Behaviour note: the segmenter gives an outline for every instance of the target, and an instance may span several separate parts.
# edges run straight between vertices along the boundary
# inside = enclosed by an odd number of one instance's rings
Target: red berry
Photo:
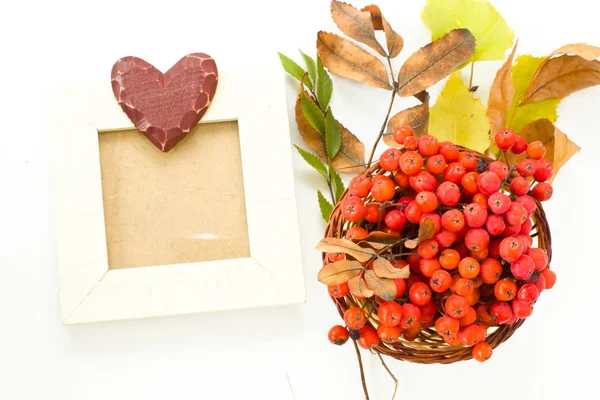
[[[494,294],[497,299],[501,301],[509,301],[515,298],[517,294],[517,287],[515,282],[510,279],[506,278],[497,281],[494,285]]]
[[[394,180],[398,185],[399,186],[403,188],[407,188],[410,187],[409,176],[403,173],[402,171],[398,170],[394,175]]]
[[[389,326],[395,326],[399,325],[402,318],[402,306],[394,301],[387,301],[379,306],[378,313],[378,318],[380,323]]]
[[[478,261],[471,257],[465,257],[460,261],[458,266],[459,274],[464,278],[469,278],[467,279],[475,278],[479,273],[480,269],[480,265]]]
[[[489,359],[492,355],[493,351],[491,346],[487,343],[482,341],[478,343],[474,346],[472,351],[472,355],[474,359],[480,362],[484,362]]]
[[[443,155],[445,159],[448,163],[457,161],[459,156],[459,149],[455,144],[448,141],[447,141],[440,143],[440,144],[438,152],[442,155]]]
[[[464,240],[465,244],[469,250],[474,251],[480,251],[488,247],[490,239],[489,234],[485,229],[479,228],[468,229]]]
[[[442,230],[434,235],[435,240],[438,242],[441,247],[449,247],[453,245],[456,241],[458,237],[457,233],[444,229],[442,229]]]
[[[410,202],[414,200],[414,199],[415,198],[406,196],[404,197],[403,197],[398,200],[398,204],[397,209],[400,211],[404,211],[406,207]]]
[[[461,164],[465,167],[466,171],[474,171],[477,167],[477,163],[478,159],[473,153],[466,151],[464,151],[459,153],[459,158],[458,160],[460,164]]]
[[[501,301],[493,304],[490,309],[490,313],[495,320],[499,324],[505,324],[510,321],[513,316],[512,307],[506,302],[501,302]]]
[[[517,198],[516,202],[524,206],[527,211],[528,215],[531,216],[535,210],[537,206],[535,201],[532,197],[527,195],[524,195]]]
[[[338,253],[327,253],[327,258],[328,258],[330,262],[334,262],[339,261],[345,259],[345,254],[340,252],[336,252]]]
[[[535,270],[535,265],[533,259],[527,255],[524,254],[512,263],[510,268],[513,275],[516,278],[520,280],[526,280],[530,279],[532,275]]]
[[[384,175],[377,175],[372,179],[372,183],[371,194],[374,200],[378,202],[382,202],[390,200],[394,197],[395,193],[395,186],[394,182],[388,177]]]
[[[550,179],[553,173],[553,163],[549,160],[545,158],[537,161],[536,170],[533,176],[536,181],[540,182],[544,182]]]
[[[387,226],[394,230],[399,231],[403,229],[406,224],[406,217],[403,212],[396,210],[390,210],[385,217],[385,222]]]
[[[483,207],[478,204],[473,203],[466,206],[464,210],[464,214],[466,225],[470,227],[475,228],[480,227],[484,225],[487,219],[487,211]]]
[[[393,133],[394,140],[400,145],[404,144],[404,141],[406,137],[412,136],[414,135],[414,131],[411,125],[404,125],[396,128]]]
[[[501,235],[504,231],[506,227],[503,217],[499,215],[494,215],[489,215],[485,225],[486,228],[489,233],[496,236]]]
[[[337,298],[342,298],[347,295],[350,291],[349,287],[347,282],[344,282],[344,283],[336,285],[332,285],[328,286],[328,292],[332,297]]]
[[[344,316],[344,321],[349,328],[354,330],[358,330],[362,328],[366,324],[367,320],[366,316],[363,310],[357,307],[351,307],[345,311]]]
[[[527,149],[528,144],[524,137],[520,135],[516,135],[516,139],[515,143],[511,149],[512,153],[518,155],[523,154]]]
[[[461,179],[461,185],[467,193],[474,194],[479,193],[480,190],[477,184],[477,180],[479,176],[479,173],[475,171],[471,171],[463,175]]]
[[[415,201],[420,210],[424,213],[428,213],[433,211],[437,209],[438,205],[438,200],[436,196],[433,192],[424,191],[419,193],[415,196]]]
[[[462,212],[456,209],[452,209],[445,212],[442,216],[441,223],[443,228],[451,232],[459,232],[465,225],[465,220],[464,216]]]
[[[404,139],[404,146],[407,150],[412,151],[416,150],[417,148],[417,139],[413,136],[409,136]]]
[[[422,275],[426,277],[430,278],[432,277],[434,272],[440,269],[441,269],[441,265],[438,259],[437,258],[434,258],[430,259],[420,259],[419,264],[419,269]]]
[[[502,162],[498,161],[494,161],[488,166],[488,170],[496,174],[500,179],[500,180],[504,180],[508,175],[509,174],[509,170],[506,164]]]
[[[408,221],[415,224],[419,222],[422,216],[422,213],[419,208],[415,201],[411,201],[406,207],[404,211],[406,217]]]
[[[373,327],[369,326],[365,326],[359,330],[359,338],[357,341],[358,345],[365,349],[369,349],[369,348],[377,346],[379,343],[379,338],[377,332]]]
[[[522,175],[522,177],[527,177],[532,176],[535,172],[537,166],[535,162],[529,159],[526,158],[521,160],[516,164],[516,169],[518,173]]]
[[[392,344],[397,343],[401,334],[402,330],[399,326],[389,326],[382,324],[378,326],[377,331],[378,337],[385,343]]]
[[[533,309],[533,304],[523,302],[517,299],[513,299],[511,303],[513,314],[516,318],[520,319],[524,319],[530,316],[531,316]]]
[[[442,251],[442,252],[439,258],[440,265],[447,270],[451,270],[456,269],[460,260],[460,254],[456,250],[452,249],[446,249]]]
[[[418,149],[420,153],[424,156],[432,156],[438,153],[439,145],[438,140],[434,137],[430,135],[424,135],[419,138],[418,143]]]
[[[518,202],[512,202],[509,209],[504,213],[504,217],[508,225],[522,225],[526,221],[529,216],[527,210],[523,205]]]
[[[531,248],[527,251],[527,255],[531,257],[534,262],[536,270],[541,272],[547,267],[549,260],[548,254],[545,249],[537,248]]]
[[[426,171],[421,171],[414,175],[409,177],[409,182],[410,186],[418,192],[425,191],[434,191],[437,184],[437,182],[435,178],[430,172]]]
[[[398,298],[403,297],[406,291],[406,280],[401,278],[397,278],[392,280],[394,281],[396,288],[396,298]]]
[[[487,171],[480,174],[477,179],[477,184],[480,191],[486,195],[490,195],[497,192],[500,188],[501,181],[499,177],[494,172]]]
[[[389,148],[383,152],[379,160],[380,166],[385,170],[390,172],[395,171],[399,169],[399,159],[402,154],[400,150],[393,148]]]
[[[411,303],[417,306],[422,306],[426,304],[431,301],[432,295],[431,289],[426,283],[420,282],[416,282],[418,283],[413,284],[409,290],[409,296]]]
[[[472,295],[475,289],[472,279],[459,277],[463,275],[453,275],[459,278],[455,280],[453,287],[454,292],[458,295],[462,296],[466,298]],[[459,265],[460,267],[460,262]]]
[[[474,308],[470,306],[465,316],[461,317],[459,321],[461,327],[471,325],[475,323],[477,319],[477,314]]]
[[[541,273],[545,280],[545,289],[550,289],[555,285],[556,279],[556,275],[553,270],[548,269],[544,269]]]
[[[373,223],[377,223],[381,220],[385,220],[384,219],[387,213],[384,208],[382,210],[379,204],[369,203],[371,204],[367,204],[366,208],[366,212],[364,218],[367,221]]]
[[[466,298],[458,295],[451,295],[445,302],[444,306],[447,314],[451,317],[459,319],[467,313],[469,307],[470,307],[469,303]]]
[[[435,327],[436,332],[441,336],[445,338],[448,337],[453,337],[457,335],[459,331],[460,327],[459,321],[457,319],[447,316],[442,316],[436,320]]]
[[[410,303],[406,303],[402,305],[403,315],[400,325],[403,329],[408,329],[420,323],[421,315],[421,310],[416,306]]]
[[[331,328],[328,333],[328,338],[331,343],[337,345],[342,345],[347,342],[349,338],[349,334],[348,330],[344,327],[340,325],[336,325]]]
[[[534,186],[532,190],[532,195],[536,200],[540,201],[544,201],[549,200],[552,196],[553,192],[553,188],[550,184],[545,182],[541,182]]]
[[[424,241],[419,244],[417,250],[419,255],[423,258],[427,259],[432,258],[436,256],[439,250],[439,246],[437,241],[433,239],[429,239]]]
[[[460,342],[465,346],[470,347],[475,345],[479,341],[480,337],[479,329],[475,324],[467,326],[460,329],[458,335]]]
[[[539,160],[543,158],[546,153],[546,149],[542,142],[540,141],[534,141],[529,144],[527,148],[527,156],[534,160]]]
[[[482,281],[486,284],[495,284],[500,278],[502,274],[502,266],[499,261],[494,258],[486,258],[480,265],[480,273],[479,275]]]
[[[497,192],[490,195],[488,199],[488,205],[490,210],[495,214],[499,215],[503,214],[510,209],[512,203],[510,198],[505,193]]]
[[[441,153],[436,155],[432,156],[427,160],[426,165],[427,170],[433,174],[438,175],[442,175],[447,165],[445,158]]]
[[[449,289],[452,284],[452,278],[450,274],[445,270],[441,269],[435,271],[432,275],[430,282],[430,286],[432,290],[438,293],[441,293]]]
[[[422,156],[418,153],[414,151],[406,151],[400,158],[400,170],[407,175],[414,175],[420,171],[423,166],[424,162]]]
[[[449,164],[446,168],[444,172],[444,177],[445,181],[449,181],[459,185],[463,175],[467,172],[466,171],[465,167],[461,164],[457,162],[454,162]]]
[[[451,182],[444,182],[439,185],[436,191],[437,198],[442,205],[453,206],[457,205],[460,199],[460,189],[455,183]]]
[[[363,201],[359,197],[355,196],[350,196],[343,200],[341,206],[341,210],[343,215],[348,221],[355,222],[359,221],[365,216],[366,212],[366,207]]]
[[[530,283],[526,283],[518,290],[517,297],[518,300],[524,303],[528,303],[529,304],[535,302],[538,298],[540,293],[538,289],[534,284]]]
[[[525,235],[529,235],[532,229],[533,225],[531,219],[527,219],[521,226],[520,234]]]
[[[503,128],[496,133],[494,138],[496,144],[500,150],[508,150],[512,148],[516,141],[516,136],[515,132],[507,128]]]
[[[509,262],[513,262],[517,260],[523,254],[524,250],[523,245],[521,241],[514,237],[508,237],[503,239],[501,243],[499,248],[500,256],[505,260]]]
[[[351,240],[357,239],[362,239],[367,236],[367,232],[364,228],[357,226],[352,226],[347,230],[346,235],[346,239]]]
[[[527,194],[529,190],[529,183],[525,178],[521,177],[517,177],[513,178],[510,184],[510,189],[512,193],[518,196],[521,196]]]
[[[372,185],[370,178],[364,175],[358,175],[353,177],[350,182],[348,188],[350,195],[357,196],[362,198],[366,197],[369,193],[371,189]]]

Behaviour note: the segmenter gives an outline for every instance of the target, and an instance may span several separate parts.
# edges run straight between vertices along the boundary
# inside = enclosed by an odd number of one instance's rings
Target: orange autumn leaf
[[[362,11],[368,11],[371,15],[372,22],[375,30],[384,30],[386,37],[386,41],[389,57],[394,58],[398,56],[404,45],[403,38],[395,31],[393,29],[389,23],[385,18],[377,5],[368,5],[363,8]]]
[[[398,148],[402,146],[396,142],[393,137],[393,133],[396,128],[405,125],[410,125],[413,129],[417,138],[428,133],[427,132],[429,117],[429,104],[427,102],[422,104],[403,110],[391,117],[387,127],[386,132],[383,137],[384,142],[391,147]]]
[[[490,126],[491,142],[493,142],[493,136],[497,131],[506,126],[506,121],[508,110],[515,94],[515,89],[512,80],[512,66],[518,43],[518,40],[511,53],[503,65],[498,71],[492,84],[489,95],[487,113]]]
[[[387,56],[386,52],[376,39],[375,34],[375,29],[369,12],[364,11],[360,11],[349,4],[334,0],[331,3],[331,14],[334,22],[342,32],[351,38],[367,45],[373,49],[383,57]]]

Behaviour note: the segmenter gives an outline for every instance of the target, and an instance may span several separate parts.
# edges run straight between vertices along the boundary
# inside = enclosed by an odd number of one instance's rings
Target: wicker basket
[[[452,346],[445,343],[441,336],[432,328],[423,328],[414,341],[408,341],[401,337],[398,343],[388,344],[382,342],[372,350],[399,360],[425,364],[447,364],[472,358],[472,349],[464,346]],[[532,217],[534,222],[534,228],[531,234],[537,241],[537,247],[545,249],[551,260],[551,236],[545,213],[540,203],[536,202],[537,208]],[[341,238],[345,236],[346,230],[353,225],[345,219],[340,210],[339,204],[348,194],[347,190],[333,210],[325,232],[325,237],[332,237]],[[514,324],[488,328],[486,341],[493,349],[505,341],[523,324],[524,320],[518,319]],[[332,298],[341,316],[349,307],[363,307],[365,300],[356,298],[350,294],[343,298]],[[377,162],[364,173],[368,176],[373,176],[386,173]],[[377,328],[378,324],[377,313],[372,312],[368,323]],[[490,161],[491,159],[477,152],[471,151],[478,157]],[[323,253],[323,262],[328,263],[327,259]]]

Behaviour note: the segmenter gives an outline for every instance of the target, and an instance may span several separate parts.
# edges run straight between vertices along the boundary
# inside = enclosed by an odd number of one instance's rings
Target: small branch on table
[[[365,396],[365,400],[369,400],[369,396],[365,379],[364,371],[363,367],[362,358],[359,349],[355,340],[351,341],[353,342],[359,364],[362,385]]]
[[[379,352],[375,352],[378,356],[382,364],[392,379],[393,379],[395,386],[392,398],[392,400],[394,400],[396,395],[399,383],[397,379],[388,367],[385,362],[383,358]]]

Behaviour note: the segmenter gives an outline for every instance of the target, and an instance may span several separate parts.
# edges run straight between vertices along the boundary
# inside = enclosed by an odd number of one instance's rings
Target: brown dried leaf
[[[389,55],[390,58],[394,58],[398,56],[402,49],[404,44],[403,38],[398,33],[393,30],[391,26],[382,14],[380,8],[376,5],[368,5],[363,8],[362,11],[366,11],[370,13],[373,25],[376,30],[384,30],[386,37],[386,42]]]
[[[369,234],[365,237],[361,239],[356,239],[357,242],[362,243],[366,243],[370,245],[373,244],[377,244],[387,246],[392,246],[402,242],[402,238],[396,235],[388,234],[380,231],[376,231]]]
[[[418,244],[433,237],[435,233],[435,223],[432,218],[426,217],[420,224],[418,234]]]
[[[382,278],[386,278],[395,279],[400,278],[405,279],[409,277],[410,273],[410,268],[408,265],[402,268],[398,268],[394,266],[391,262],[384,258],[379,257],[373,261],[373,272],[378,276]]]
[[[386,132],[383,137],[384,142],[391,147],[399,148],[402,146],[394,140],[393,133],[397,127],[405,125],[410,125],[414,130],[417,138],[428,133],[427,132],[429,119],[429,105],[428,102],[401,111],[390,118]]]
[[[540,66],[529,84],[524,96],[523,104],[531,103],[556,98],[562,98],[582,89],[600,84],[600,62],[596,60],[587,60],[579,56],[571,55],[564,55],[546,60]]]
[[[569,44],[562,47],[556,50],[549,55],[549,57],[559,54],[572,54],[577,55],[587,60],[592,60],[596,59],[600,57],[600,47],[589,45],[582,43],[578,43],[574,44]]]
[[[392,90],[393,88],[389,81],[387,69],[381,60],[347,40],[337,35],[330,33],[321,31],[318,32],[317,49],[323,65],[327,67],[331,73],[376,87],[388,90]]]
[[[398,77],[398,94],[403,97],[412,96],[430,87],[453,72],[458,67],[463,64],[470,58],[474,51],[475,47],[475,39],[471,33],[465,29],[455,29],[445,35],[422,48],[409,57],[400,70]]]
[[[355,277],[348,281],[348,285],[351,293],[356,296],[364,298],[369,298],[373,296],[374,292],[370,289],[368,287],[362,276],[359,275]]]
[[[319,272],[318,277],[319,282],[329,285],[337,285],[348,281],[364,270],[360,262],[352,260],[341,260],[336,262],[325,264]]]
[[[509,108],[515,93],[515,89],[512,80],[512,66],[518,43],[518,40],[511,53],[505,62],[496,74],[494,81],[490,89],[487,112],[488,118],[490,125],[490,134],[493,135],[500,129],[506,126],[506,119]]]
[[[347,239],[331,238],[325,238],[320,241],[317,246],[316,249],[324,252],[333,253],[341,252],[349,255],[361,262],[366,262],[376,255],[376,252],[372,249],[362,248],[355,243]]]
[[[408,249],[413,249],[417,247],[419,243],[420,242],[416,239],[409,239],[411,240],[407,240],[404,242],[404,246]]]
[[[365,169],[364,164],[364,158],[365,150],[364,145],[360,140],[341,124],[339,124],[342,134],[342,142],[340,150],[332,162],[334,169],[340,172],[351,173],[360,173]],[[300,102],[300,92],[304,88],[300,85],[295,107],[295,114],[297,126],[302,137],[311,149],[327,164],[327,158],[324,137],[309,123],[304,114]],[[314,102],[314,98],[306,91],[304,93],[309,100]]]
[[[394,300],[397,294],[396,285],[392,279],[382,278],[378,277],[373,271],[367,270],[364,275],[364,278],[370,289],[378,296],[387,301]]]
[[[376,39],[375,34],[375,30],[372,21],[370,12],[361,11],[346,3],[334,0],[331,1],[331,14],[334,22],[342,32],[351,38],[368,45],[383,57],[388,55]]]
[[[559,171],[573,155],[582,150],[579,146],[573,142],[548,119],[540,119],[526,125],[523,129],[521,133],[528,142],[538,140],[543,142],[547,151],[545,157],[554,163],[554,171],[550,181],[551,183]],[[513,163],[517,160],[512,159]]]

